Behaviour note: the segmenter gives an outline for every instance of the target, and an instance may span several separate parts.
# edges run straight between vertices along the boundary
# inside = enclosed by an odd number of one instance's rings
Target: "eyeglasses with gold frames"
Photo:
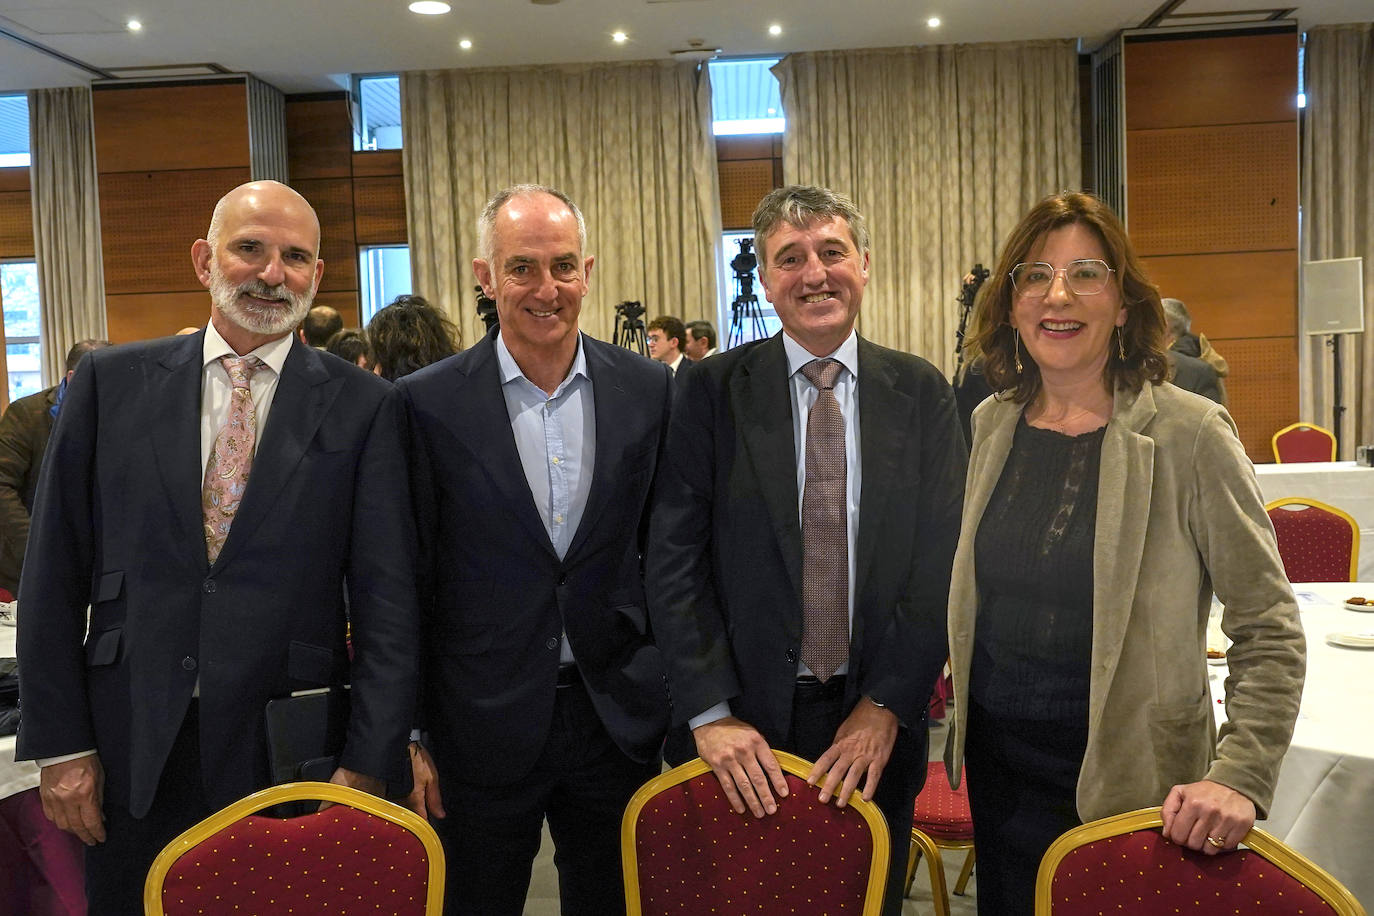
[[[1081,259],[1070,262],[1065,268],[1057,268],[1045,262],[1017,263],[1009,275],[1017,293],[1027,298],[1039,298],[1049,295],[1056,274],[1062,274],[1069,290],[1074,294],[1086,296],[1102,292],[1109,284],[1114,270],[1100,259]]]

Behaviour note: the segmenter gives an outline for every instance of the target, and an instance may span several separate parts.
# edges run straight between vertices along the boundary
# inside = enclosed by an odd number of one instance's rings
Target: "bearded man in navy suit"
[[[578,318],[592,268],[581,214],[567,196],[551,188],[525,185],[502,190],[489,201],[479,220],[481,256],[473,264],[484,293],[496,302],[500,325],[472,348],[399,380],[411,431],[412,480],[421,548],[420,596],[425,641],[421,703],[426,745],[415,748],[416,790],[434,817],[448,860],[446,913],[521,914],[545,817],[555,846],[563,915],[625,912],[619,846],[620,817],[634,790],[659,771],[659,751],[669,717],[663,662],[649,635],[641,561],[650,485],[659,459],[671,401],[671,377],[666,366],[579,333]]]
[[[383,381],[337,358],[305,346],[291,333],[309,308],[321,275],[319,220],[305,198],[283,185],[267,180],[239,186],[218,202],[208,232],[190,250],[197,277],[211,292],[210,324],[199,333],[104,349],[85,356],[69,387],[43,463],[20,596],[26,619],[18,634],[23,712],[17,757],[39,759],[44,813],[87,843],[87,891],[93,913],[141,913],[143,876],[161,847],[201,818],[270,782],[264,711],[268,699],[351,680],[352,712],[334,781],[381,794],[388,776],[405,782],[405,747],[415,696],[418,622],[412,564],[414,536],[395,392]],[[350,621],[355,655],[350,666],[344,638]]]

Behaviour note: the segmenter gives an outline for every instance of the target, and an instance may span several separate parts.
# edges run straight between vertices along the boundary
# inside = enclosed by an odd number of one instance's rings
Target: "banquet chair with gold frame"
[[[1365,916],[1365,911],[1350,891],[1324,870],[1265,831],[1253,827],[1244,838],[1242,849],[1212,856],[1173,844],[1162,836],[1161,808],[1153,807],[1093,821],[1066,832],[1050,846],[1039,866],[1035,895],[1035,916],[1095,916],[1105,910],[1120,916],[1153,916],[1160,913],[1263,913],[1267,916],[1334,914],[1341,916]]]
[[[1336,458],[1337,443],[1334,434],[1323,427],[1307,423],[1293,423],[1273,433],[1271,441],[1276,463],[1334,462]]]
[[[359,790],[327,783],[301,782],[266,788],[230,805],[176,837],[156,858],[145,882],[144,901],[147,916],[205,913],[267,914],[328,912],[337,916],[383,912],[397,916],[439,916],[443,907],[445,861],[438,836],[427,822],[409,810]],[[331,801],[332,807],[297,817],[275,818],[257,813],[264,809],[299,800]]]
[[[963,772],[958,789],[950,789],[944,762],[931,760],[928,765],[927,779],[914,804],[912,832],[906,868],[906,891],[908,896],[913,883],[918,856],[924,856],[928,867],[935,916],[948,916],[950,909],[948,892],[940,849],[968,851],[955,884],[954,894],[963,895],[974,867],[976,853],[967,788],[967,772]]]
[[[1360,545],[1359,524],[1351,515],[1336,507],[1305,497],[1287,497],[1266,503],[1265,508],[1275,529],[1281,559],[1289,582],[1357,581]]]
[[[621,844],[628,916],[689,912],[850,913],[874,916],[881,912],[891,843],[880,809],[854,792],[845,808],[818,802],[818,790],[805,782],[812,764],[789,753],[773,750],[790,788],[788,797],[778,799],[778,813],[761,818],[734,813],[709,765],[699,758],[668,771],[645,784],[631,800],[622,819]]]

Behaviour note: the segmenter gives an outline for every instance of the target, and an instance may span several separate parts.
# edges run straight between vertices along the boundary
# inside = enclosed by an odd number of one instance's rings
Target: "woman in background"
[[[459,351],[461,335],[455,325],[425,299],[417,295],[402,295],[376,313],[368,324],[366,333],[372,353],[374,371],[387,380],[393,381]]]
[[[1166,383],[1165,324],[1157,290],[1148,282],[1116,215],[1090,194],[1064,193],[1040,201],[1014,230],[977,303],[970,346],[997,395],[977,407],[961,534],[954,565],[948,621],[957,713],[945,760],[955,781],[966,762],[978,860],[978,901],[981,914],[1031,913],[1038,861],[1055,837],[1084,821],[1162,803],[1165,833],[1172,841],[1210,854],[1234,848],[1268,804],[1298,709],[1306,657],[1302,629],[1250,462],[1223,407]],[[1225,698],[1228,721],[1216,732],[1205,661],[1205,632],[1213,589],[1225,604],[1222,627],[1232,639]]]

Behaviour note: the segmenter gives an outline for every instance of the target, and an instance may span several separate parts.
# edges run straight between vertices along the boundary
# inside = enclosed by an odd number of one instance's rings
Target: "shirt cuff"
[[[727,717],[731,716],[731,710],[727,700],[716,704],[707,710],[689,719],[688,724],[690,729],[695,729],[701,726],[713,723]]]
[[[97,751],[94,748],[86,751],[48,758],[39,758],[35,760],[36,764],[41,768],[82,758],[96,755]]]
[[[412,729],[409,736],[409,742],[418,742],[423,743],[423,733],[421,729]]]

